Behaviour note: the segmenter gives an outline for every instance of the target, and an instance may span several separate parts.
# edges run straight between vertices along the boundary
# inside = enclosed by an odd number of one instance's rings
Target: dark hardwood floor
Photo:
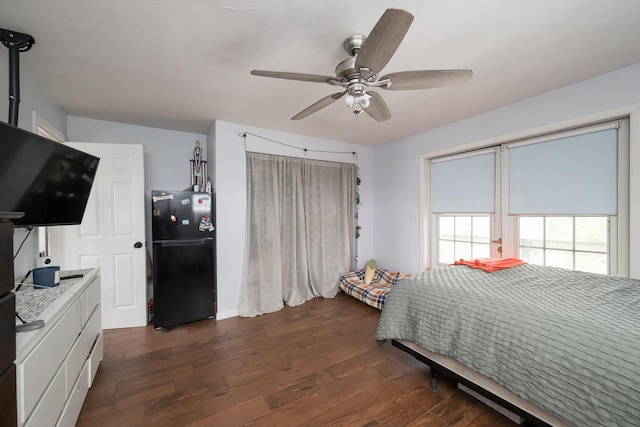
[[[253,318],[234,318],[217,321],[203,321],[156,332],[151,326],[105,331],[104,356],[93,385],[88,392],[77,426],[292,426],[296,425],[315,426],[340,425],[351,426],[514,426],[510,420],[459,390],[453,382],[445,378],[439,378],[439,393],[429,391],[429,368],[387,342],[381,346],[373,339],[380,312],[350,297],[341,294],[333,299],[316,298],[300,306]]]

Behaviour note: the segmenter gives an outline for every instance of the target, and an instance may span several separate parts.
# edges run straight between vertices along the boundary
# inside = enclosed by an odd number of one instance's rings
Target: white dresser
[[[77,420],[88,390],[92,383],[103,355],[103,336],[101,326],[101,283],[98,269],[61,271],[61,277],[78,274],[82,274],[81,278],[61,280],[60,285],[54,288],[37,290],[25,285],[16,293],[16,310],[22,319],[29,321],[40,319],[46,321],[43,329],[16,333],[17,401],[18,425],[35,427],[58,426],[74,426]]]

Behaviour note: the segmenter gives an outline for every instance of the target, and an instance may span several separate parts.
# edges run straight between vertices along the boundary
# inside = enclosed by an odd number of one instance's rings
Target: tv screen
[[[99,162],[99,158],[0,121],[0,212],[24,212],[24,217],[12,221],[16,226],[68,225],[81,223]]]

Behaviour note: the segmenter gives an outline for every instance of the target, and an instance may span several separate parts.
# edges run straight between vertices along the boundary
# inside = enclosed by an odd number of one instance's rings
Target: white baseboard
[[[238,316],[238,311],[239,310],[235,309],[234,310],[230,310],[222,312],[217,312],[216,315],[216,320],[221,320]]]

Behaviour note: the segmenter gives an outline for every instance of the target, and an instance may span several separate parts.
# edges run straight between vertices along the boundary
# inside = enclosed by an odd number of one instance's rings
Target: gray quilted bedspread
[[[472,269],[466,266],[453,266],[432,270],[400,281],[388,296],[377,328],[376,339],[409,339],[427,350],[449,356],[498,382],[510,390],[576,427],[607,426],[640,426],[640,281],[531,265],[523,265],[491,273]]]

